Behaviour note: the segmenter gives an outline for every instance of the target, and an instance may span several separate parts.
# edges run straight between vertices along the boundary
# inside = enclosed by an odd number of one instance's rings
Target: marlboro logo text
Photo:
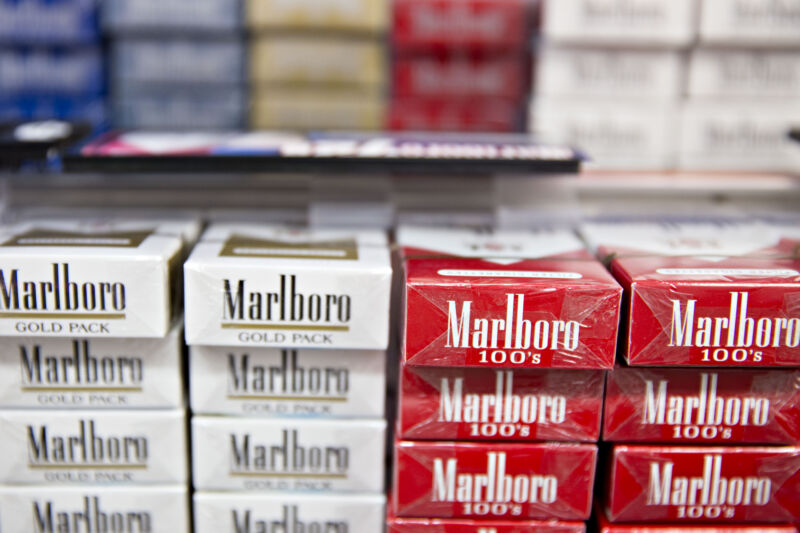
[[[63,435],[55,434],[45,425],[37,426],[27,425],[28,453],[28,465],[32,468],[67,468],[71,467],[96,468],[122,467],[129,468],[146,468],[148,456],[148,438],[139,435],[107,436],[99,433],[93,420],[79,420],[77,432]]]
[[[23,318],[30,317],[53,318],[96,318],[119,319],[125,318],[126,300],[126,288],[123,283],[110,281],[95,282],[91,281],[77,282],[70,279],[70,268],[68,263],[54,264],[52,266],[52,277],[46,280],[26,280],[22,278],[18,269],[6,270],[0,268],[0,318]]]
[[[231,450],[230,474],[235,476],[257,475],[255,476],[343,478],[348,476],[350,451],[347,447],[337,446],[306,446],[300,442],[297,430],[283,429],[281,433],[282,437],[280,442],[267,444],[256,443],[250,434],[231,434]]]
[[[281,517],[259,518],[254,518],[255,512],[249,509],[242,511],[232,510],[232,519],[233,531],[237,533],[302,533],[306,532],[335,533],[349,533],[349,525],[347,521],[339,520],[324,520],[304,521],[300,516],[298,507],[294,505],[283,505]]]
[[[152,521],[152,517],[149,512],[140,510],[110,510],[102,509],[99,496],[85,496],[83,500],[83,506],[79,509],[60,509],[51,501],[41,502],[33,501],[33,521],[35,533],[142,533],[154,531]]]
[[[674,462],[668,461],[663,463],[651,462],[647,497],[647,505],[693,505],[764,506],[770,502],[772,485],[771,479],[767,477],[755,476],[726,478],[721,475],[722,465],[722,456],[709,454],[704,456],[704,465],[702,475],[698,477],[674,476]]]
[[[345,294],[307,294],[298,290],[296,276],[280,274],[278,288],[275,292],[248,291],[245,280],[235,280],[223,279],[223,291],[222,328],[287,329],[329,331],[348,331],[351,314],[351,297]]]
[[[449,459],[433,458],[433,502],[481,503],[552,503],[557,500],[558,481],[554,475],[527,474],[511,475],[506,474],[506,454],[502,452],[488,452],[486,472],[481,474],[458,473],[458,459],[453,458]]]

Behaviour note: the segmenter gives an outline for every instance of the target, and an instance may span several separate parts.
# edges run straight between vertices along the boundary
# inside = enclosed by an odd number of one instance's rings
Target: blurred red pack
[[[750,447],[646,446],[615,445],[612,449],[605,505],[607,516],[611,522],[704,522],[723,521],[727,523],[792,523],[800,520],[800,447]]]
[[[393,94],[398,98],[417,97],[438,97],[442,98],[463,97],[498,98],[519,101],[526,92],[526,64],[524,56],[481,57],[445,56],[411,57],[400,57],[393,62]]]
[[[388,120],[390,129],[402,131],[490,132],[510,132],[518,130],[524,114],[520,105],[511,100],[497,98],[485,99],[487,98],[457,97],[430,97],[392,98]]]
[[[451,366],[537,368],[606,369],[613,367],[622,290],[601,264],[588,253],[574,234],[562,230],[486,233],[464,230],[439,230],[401,227],[397,237],[404,257],[404,363],[414,366]]]
[[[629,524],[613,524],[608,521],[602,510],[596,509],[597,533],[798,533],[796,528],[791,525],[768,525],[764,524],[750,525],[735,525],[727,524],[723,525],[705,524],[647,524],[643,523]]]
[[[527,48],[530,25],[530,3],[526,0],[394,0],[393,5],[393,43],[396,49],[405,50],[425,51],[453,48],[491,49],[497,51],[521,50]]]
[[[706,366],[800,366],[800,259],[797,240],[785,238],[780,229],[759,223],[721,222],[717,223],[588,223],[583,230],[584,235],[600,257],[609,260],[611,271],[627,291],[627,345],[625,352],[628,364],[659,366],[701,365]]]
[[[397,516],[414,517],[537,519],[585,520],[590,514],[597,450],[595,445],[554,443],[524,444],[449,442],[397,441],[395,447],[393,504]]]
[[[800,371],[789,370],[733,369],[675,369],[618,367],[608,373],[603,428],[603,440],[614,442],[646,442],[785,444],[800,443]]]
[[[398,436],[403,439],[523,441],[552,441],[597,442],[602,412],[604,371],[586,370],[534,370],[416,367],[402,366],[400,381],[400,398],[398,418]]]

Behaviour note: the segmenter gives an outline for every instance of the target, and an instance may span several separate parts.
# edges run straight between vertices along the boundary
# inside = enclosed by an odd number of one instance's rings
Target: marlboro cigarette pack
[[[708,369],[700,372],[693,369],[628,368],[618,367],[607,375],[603,440],[615,442],[749,443],[776,444],[789,444],[800,442],[800,371],[739,369],[735,370]]]
[[[612,524],[605,516],[603,510],[597,509],[597,533],[797,533],[797,529],[791,525],[774,525],[760,524],[746,525],[722,524],[649,524],[645,523],[625,524]]]
[[[0,410],[0,449],[4,450],[0,458],[0,482],[8,484],[155,484],[184,483],[187,479],[186,451],[187,447],[185,410],[99,411],[48,411]]]
[[[699,48],[692,52],[689,69],[688,86],[687,90],[690,96],[711,97],[783,97],[789,99],[800,92],[800,58],[794,50],[726,50]]]
[[[393,94],[401,98],[418,97],[462,97],[520,99],[525,92],[524,57],[457,58],[447,57],[420,57],[413,56],[396,59],[393,64]]]
[[[752,447],[634,446],[616,445],[611,455],[605,506],[608,517],[612,522],[707,522],[722,521],[730,523],[779,523],[796,522],[800,517],[800,447]]]
[[[730,2],[726,0],[704,0],[701,4],[700,31],[701,42],[732,44],[740,46],[797,46],[800,42],[800,34],[797,30],[796,17],[800,4],[797,0],[778,2],[770,0],[749,0],[745,2]]]
[[[161,232],[158,223],[116,221],[86,224],[65,220],[59,221],[27,222],[0,230],[0,336],[132,337],[162,337],[167,334],[173,312],[173,281],[177,278],[183,245],[181,235],[168,231]]]
[[[405,439],[520,441],[598,441],[602,406],[604,372],[588,370],[537,370],[413,367],[404,365],[401,371],[398,422],[399,437]]]
[[[269,226],[216,224],[207,230],[185,264],[186,322],[186,339],[188,344],[234,346],[259,346],[333,348],[386,349],[388,343],[389,303],[392,270],[385,235],[377,231],[302,230]]]
[[[194,417],[192,421],[193,437],[193,482],[198,490],[262,490],[336,492],[381,492],[384,488],[384,462],[386,422],[382,420],[263,419],[232,417]]]
[[[323,532],[375,533],[383,530],[385,498],[382,494],[355,494],[351,495],[272,493],[255,494],[249,493],[217,493],[197,492],[194,496],[195,533],[238,533],[250,531]]]
[[[517,103],[503,99],[436,97],[415,97],[411,98],[391,98],[388,125],[391,130],[410,131],[457,131],[461,132],[474,131],[509,132],[518,130],[524,112]]]
[[[195,414],[234,414],[252,416],[305,416],[382,418],[384,414],[384,396],[386,385],[386,352],[370,350],[322,350],[261,348],[211,347],[191,346],[190,351],[190,384],[191,406]]]
[[[583,232],[600,256],[608,258],[612,272],[627,290],[627,346],[622,349],[630,365],[766,366],[800,366],[800,309],[796,304],[800,296],[800,259],[797,255],[796,241],[782,237],[779,229],[756,223],[677,223],[595,223],[586,225]]]
[[[539,533],[584,533],[586,529],[585,524],[581,522],[520,520],[449,519],[405,518],[391,517],[387,520],[387,533],[528,533],[532,531]]]
[[[597,450],[595,445],[546,443],[536,444],[523,444],[449,442],[397,441],[395,450],[393,506],[398,517],[428,517],[498,519],[546,519],[585,520],[590,514]]]
[[[191,521],[186,486],[116,487],[94,485],[85,487],[64,487],[40,486],[34,487],[0,486],[0,529],[10,532],[35,531],[80,531],[103,532],[120,531],[162,533],[189,533]]]
[[[622,290],[602,266],[590,256],[578,239],[569,231],[543,231],[514,236],[506,241],[501,233],[489,239],[474,233],[420,230],[398,234],[398,241],[405,252],[405,288],[404,363],[414,366],[464,366],[485,367],[602,369],[612,367],[616,343],[618,314]],[[481,249],[495,244],[504,252],[481,254]],[[422,252],[430,257],[411,257]]]
[[[389,9],[386,0],[307,0],[287,2],[283,0],[245,0],[247,24],[252,30],[301,30],[312,31],[317,30],[377,34],[386,30],[389,18]]]
[[[395,0],[393,4],[393,45],[400,50],[427,51],[434,49],[474,49],[503,51],[522,50],[528,46],[529,4],[523,0]]]
[[[166,339],[130,339],[20,337],[4,339],[0,346],[0,408],[97,409],[175,408],[183,405],[184,398],[182,374],[183,346],[183,329],[180,323],[173,326]]]

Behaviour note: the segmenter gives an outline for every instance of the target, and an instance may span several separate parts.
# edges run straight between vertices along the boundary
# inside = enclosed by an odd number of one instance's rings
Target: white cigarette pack
[[[183,234],[176,228],[162,230],[158,223],[116,221],[84,223],[64,220],[27,222],[0,229],[0,336],[136,337],[162,337],[167,334],[174,309],[173,291],[178,274],[183,247]]]
[[[742,170],[785,172],[793,170],[795,146],[787,135],[793,124],[800,123],[800,101],[796,99],[725,100],[699,99],[687,101],[682,112],[680,131],[679,167],[688,170]]]
[[[631,97],[639,98],[645,95],[650,98],[677,99],[682,93],[684,65],[683,54],[673,50],[601,48],[547,46],[543,48],[537,58],[537,73],[534,85],[539,96],[612,96],[620,98]]]
[[[20,487],[0,486],[0,530],[8,533],[27,532],[53,533],[58,532],[103,532],[190,533],[189,499],[186,486],[124,487],[112,487],[95,485],[83,487],[54,487],[50,486]]]
[[[384,488],[384,462],[386,422],[382,420],[271,419],[235,417],[207,417],[199,416],[192,419],[193,483],[197,490],[228,490],[342,492],[382,492]]]
[[[192,411],[197,414],[228,414],[254,416],[299,416],[381,418],[385,415],[386,352],[373,350],[326,350],[192,346],[189,361]]]
[[[170,410],[126,411],[50,411],[2,410],[0,416],[0,484],[108,484],[115,485],[184,483],[187,479],[187,447],[185,410]]]
[[[662,101],[637,101],[621,103],[612,99],[568,99],[542,98],[535,101],[531,107],[531,123],[536,134],[549,141],[567,143],[585,152],[590,159],[585,166],[597,169],[637,169],[662,170],[671,168],[674,164],[676,145],[675,133],[677,104],[669,105]]]
[[[375,533],[382,531],[385,518],[385,496],[381,494],[362,494],[344,495],[322,494],[270,494],[199,492],[194,494],[194,515],[195,533],[230,533],[279,531],[288,533],[317,532]]]
[[[263,226],[216,224],[205,233],[185,264],[186,340],[191,345],[339,348],[385,350],[388,344],[389,302],[392,270],[385,235],[380,231],[308,230]]]
[[[183,406],[184,392],[182,376],[183,332],[182,323],[176,323],[164,339],[129,338],[123,339],[40,337],[15,337],[2,339],[0,343],[0,408],[131,409],[154,408],[175,408]]]
[[[749,45],[761,45],[776,46],[800,44],[800,0],[702,0],[700,28],[700,39],[704,42]]]
[[[731,50],[698,48],[692,54],[690,63],[688,91],[690,96],[712,97],[751,97],[755,98],[774,97],[797,98],[800,93],[800,52],[789,50]]]
[[[684,46],[691,42],[695,34],[695,0],[551,0],[544,3],[543,33],[549,39],[560,42],[651,45],[670,46]]]

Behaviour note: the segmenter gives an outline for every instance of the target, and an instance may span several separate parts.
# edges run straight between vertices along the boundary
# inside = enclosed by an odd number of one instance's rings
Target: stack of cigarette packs
[[[251,32],[249,66],[249,77],[252,88],[251,126],[262,129],[311,129],[370,130],[383,129],[385,124],[387,77],[385,36],[388,26],[389,1],[385,0],[309,0],[297,1],[275,0],[247,0],[245,4],[247,24]]]
[[[741,531],[796,531],[788,525],[800,521],[800,407],[798,403],[800,327],[800,261],[796,231],[755,221],[675,221],[665,222],[593,222],[585,225],[582,233],[626,289],[625,343],[621,351],[625,360],[607,375],[603,438],[611,443],[602,508],[598,511],[602,531],[653,530],[728,531],[728,524],[742,523]]]
[[[400,382],[392,503],[388,520],[389,531],[516,531],[542,528],[546,531],[583,531],[591,509],[602,408],[604,371],[613,366],[622,289],[570,231],[556,230],[520,232],[400,227],[397,236],[404,269],[404,293]]]
[[[163,222],[42,219],[0,228],[0,436],[0,530],[9,531],[116,531],[189,532],[189,518],[186,410],[184,404],[182,327],[179,312],[180,266],[186,247],[200,229],[195,221]]]
[[[392,17],[392,39],[395,55],[392,70],[392,98],[389,121],[391,129],[419,131],[516,131],[520,129],[527,90],[531,3],[526,0],[394,0]]]
[[[668,2],[657,0],[545,0],[542,4],[542,37],[535,66],[534,97],[531,103],[529,125],[532,131],[545,138],[571,143],[587,150],[592,159],[587,166],[604,169],[642,169],[661,170],[673,167],[677,145],[674,132],[684,85],[685,51],[694,41],[697,0],[675,0]]]
[[[199,533],[257,531],[267,527],[291,531],[346,531],[364,533],[380,532],[385,519],[385,471],[386,425],[385,414],[386,352],[389,341],[389,304],[392,273],[386,235],[378,231],[310,230],[286,227],[217,223],[208,228],[185,265],[186,335],[190,350],[190,401],[193,412],[192,433],[195,529]]]

